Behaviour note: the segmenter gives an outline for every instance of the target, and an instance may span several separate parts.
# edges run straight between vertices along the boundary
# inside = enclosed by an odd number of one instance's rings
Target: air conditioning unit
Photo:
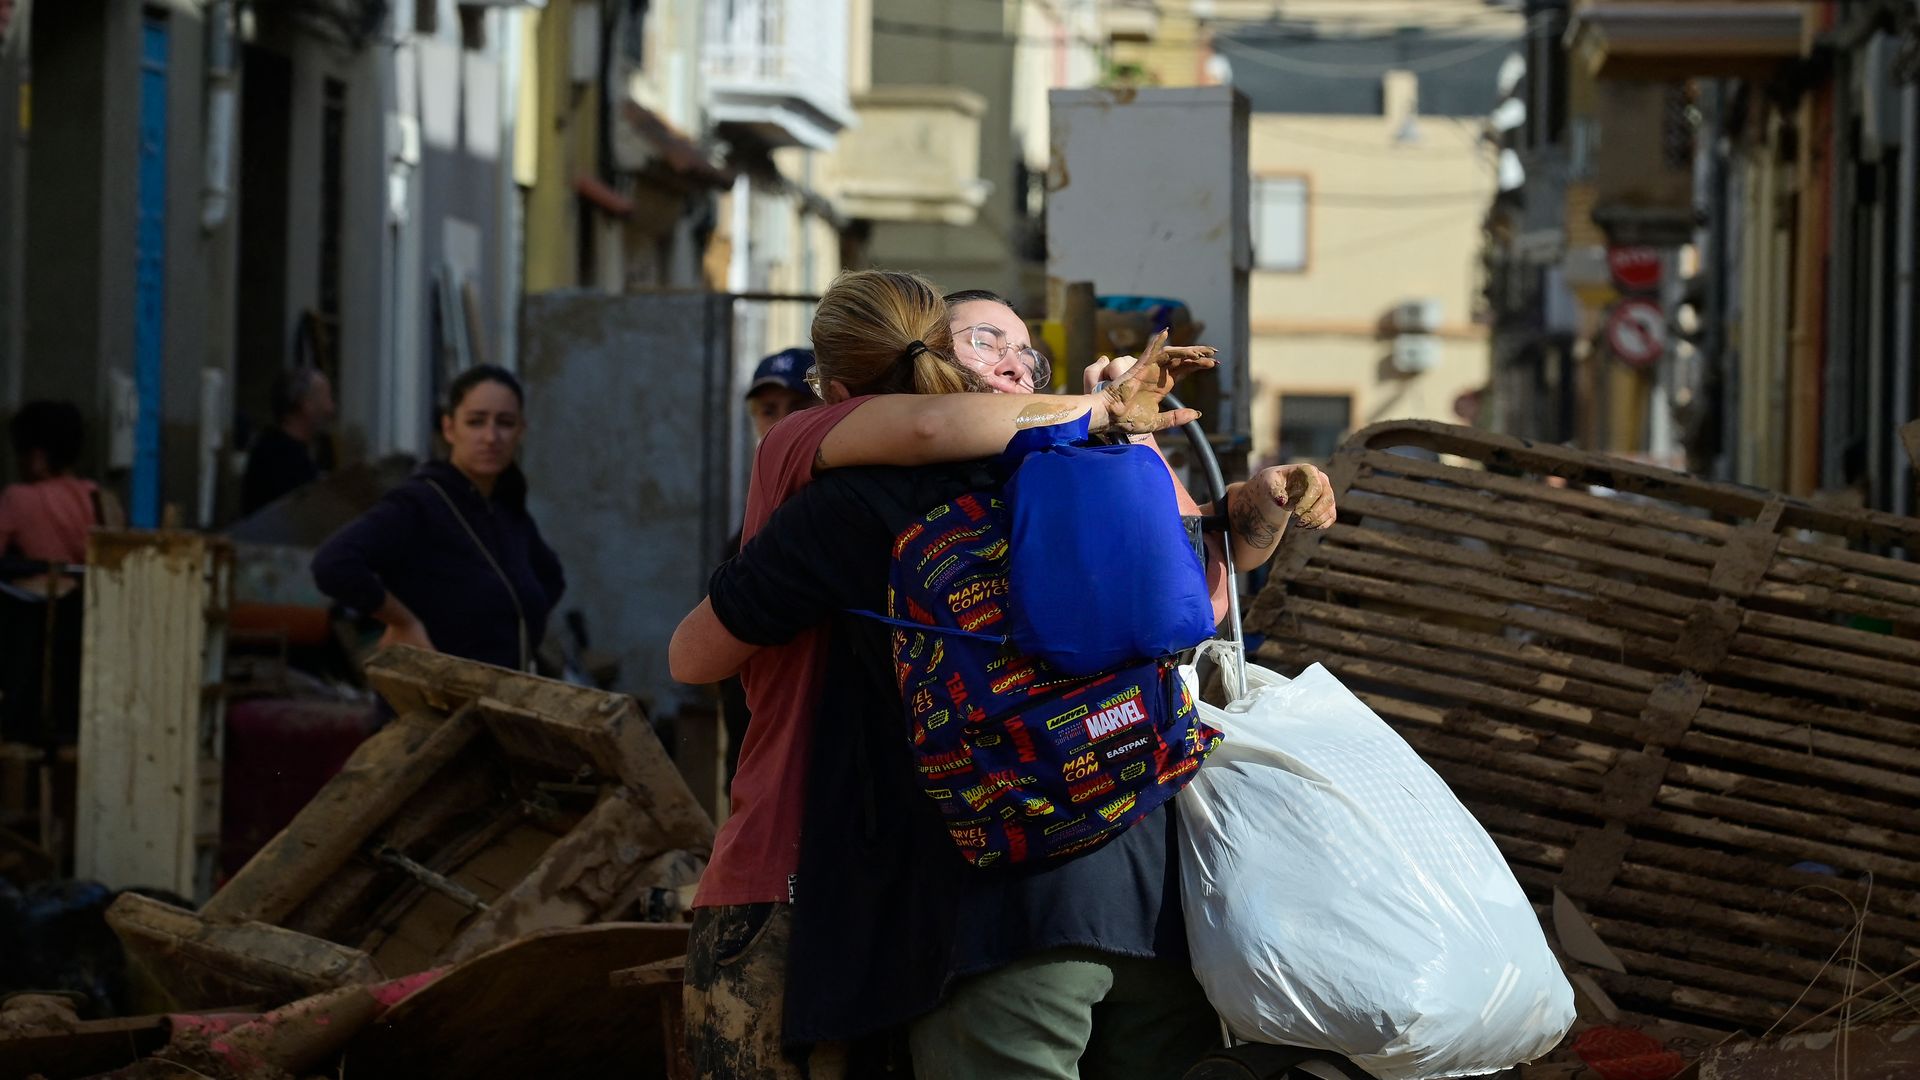
[[[1441,317],[1441,302],[1432,298],[1404,302],[1393,307],[1388,321],[1396,334],[1432,334],[1439,329]]]
[[[1439,362],[1441,354],[1441,344],[1438,338],[1427,334],[1404,334],[1393,339],[1391,359],[1394,370],[1400,374],[1409,376],[1423,374],[1433,369]]]

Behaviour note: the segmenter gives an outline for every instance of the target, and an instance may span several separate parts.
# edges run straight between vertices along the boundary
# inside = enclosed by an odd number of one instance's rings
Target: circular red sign
[[[1616,246],[1609,248],[1607,257],[1610,273],[1617,287],[1626,292],[1647,292],[1657,288],[1662,280],[1664,266],[1659,249],[1648,246]]]
[[[1609,316],[1605,331],[1608,344],[1615,355],[1630,366],[1641,367],[1654,363],[1666,350],[1669,332],[1666,317],[1657,305],[1647,300],[1631,299],[1617,304]]]

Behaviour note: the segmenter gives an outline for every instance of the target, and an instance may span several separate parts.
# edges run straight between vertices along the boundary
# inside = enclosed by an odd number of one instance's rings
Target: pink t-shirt
[[[814,628],[783,645],[760,649],[740,671],[751,715],[731,791],[731,813],[716,837],[713,854],[696,894],[696,908],[789,900],[789,878],[797,872],[811,731],[820,698],[828,645],[824,628]],[[754,459],[742,532],[742,543],[752,538],[785,500],[811,481],[813,459],[828,433],[868,396],[794,413],[771,428]]]
[[[97,522],[93,500],[95,483],[67,475],[40,481],[14,484],[0,491],[0,552],[17,545],[25,559],[78,564],[85,562],[87,534]]]

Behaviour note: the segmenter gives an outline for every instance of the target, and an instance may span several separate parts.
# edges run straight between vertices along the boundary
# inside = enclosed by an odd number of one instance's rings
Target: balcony
[[[708,0],[702,65],[711,122],[746,133],[771,147],[804,147],[822,151],[831,149],[839,133],[853,122],[847,91],[848,6],[836,0]]]
[[[1602,79],[1678,80],[1699,77],[1763,78],[1803,52],[1805,5],[1794,0],[1590,0],[1577,9],[1568,36],[1575,53],[1585,61],[1591,74]]]
[[[992,185],[980,178],[981,121],[987,102],[979,95],[956,86],[877,86],[856,99],[859,125],[842,137],[831,160],[831,172],[838,189],[840,207],[848,216],[879,221],[936,223],[963,226],[972,224]]]

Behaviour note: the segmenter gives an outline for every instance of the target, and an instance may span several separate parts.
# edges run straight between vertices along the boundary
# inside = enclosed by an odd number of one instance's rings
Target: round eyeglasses
[[[990,324],[980,324],[967,328],[954,336],[967,342],[973,347],[977,360],[992,366],[1005,361],[1010,353],[1015,355],[1026,368],[1032,380],[1032,389],[1039,391],[1048,387],[1052,375],[1051,365],[1029,346],[1015,348],[1002,330]]]

